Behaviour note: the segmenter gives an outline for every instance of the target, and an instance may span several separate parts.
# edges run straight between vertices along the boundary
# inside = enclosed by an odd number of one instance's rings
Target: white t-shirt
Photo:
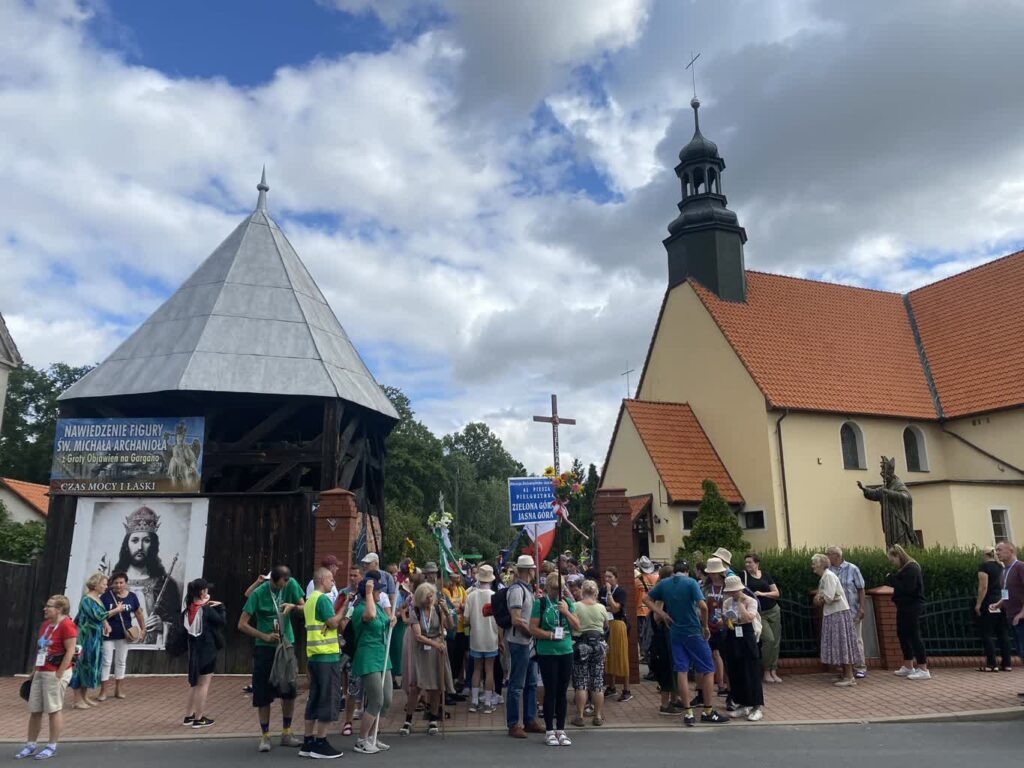
[[[464,614],[470,626],[470,651],[491,652],[498,650],[498,636],[499,628],[494,619],[483,614],[483,605],[489,605],[493,593],[490,589],[477,589],[471,590],[466,599]]]
[[[339,592],[336,583],[328,594],[331,599],[332,605],[336,602]],[[310,580],[306,588],[306,597],[308,600],[315,590],[314,581]]]

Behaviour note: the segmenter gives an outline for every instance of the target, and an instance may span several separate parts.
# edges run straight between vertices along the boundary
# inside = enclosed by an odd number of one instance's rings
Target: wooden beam
[[[342,401],[331,399],[324,402],[323,425],[321,447],[322,452],[320,464],[321,470],[320,491],[329,490],[337,487],[339,472],[339,452],[340,430],[344,407]]]
[[[235,442],[224,446],[228,449],[236,450],[249,448],[302,408],[307,402],[299,400],[291,400],[278,409],[272,412],[264,419],[249,430]]]
[[[271,487],[275,483],[290,473],[295,467],[299,466],[300,461],[291,461],[280,465],[272,471],[262,478],[249,489],[248,493],[256,493],[264,491]]]
[[[353,479],[357,470],[362,463],[363,456],[365,448],[367,442],[367,438],[363,437],[356,442],[353,448],[353,452],[351,458],[344,464],[339,482],[339,486],[343,488],[350,488]]]

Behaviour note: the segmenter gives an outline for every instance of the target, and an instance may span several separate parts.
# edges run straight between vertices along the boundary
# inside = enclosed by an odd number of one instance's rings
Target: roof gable
[[[937,415],[901,294],[749,271],[747,303],[725,302],[695,281],[689,282],[743,362],[771,406],[803,410],[935,419]]]
[[[35,509],[44,518],[48,515],[49,491],[48,486],[9,478],[0,478],[0,485],[7,488],[26,503]]]
[[[742,496],[689,405],[628,399],[623,401],[623,408],[629,415],[668,493],[671,503],[698,502],[703,498],[702,482],[706,479],[714,481],[728,502],[738,504],[743,503]]]
[[[908,296],[944,415],[949,418],[1024,404],[1024,255],[1021,251],[911,292]]]
[[[128,395],[173,390],[251,393],[340,398],[397,419],[396,411],[367,368],[328,303],[282,231],[265,210],[261,190],[261,203],[157,310],[100,365],[61,395],[60,400]]]

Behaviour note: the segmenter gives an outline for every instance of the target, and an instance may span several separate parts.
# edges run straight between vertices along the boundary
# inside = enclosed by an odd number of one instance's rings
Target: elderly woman
[[[567,712],[567,691],[572,671],[573,647],[571,632],[580,630],[580,622],[575,613],[575,602],[562,595],[562,579],[556,574],[550,574],[546,580],[544,595],[539,599],[534,600],[530,624],[531,635],[536,639],[536,652],[544,687],[543,711],[546,731],[545,743],[549,746],[568,746],[572,744],[564,729]]]
[[[88,696],[88,691],[99,688],[101,684],[102,654],[102,638],[111,630],[107,620],[112,617],[118,616],[128,609],[127,603],[122,602],[109,610],[104,606],[101,597],[108,587],[108,578],[103,572],[95,572],[86,582],[86,593],[80,601],[76,619],[82,652],[76,663],[70,686],[76,693],[76,702],[73,709],[87,709],[92,706],[97,706],[98,702]]]
[[[428,714],[428,734],[438,734],[440,717],[445,717],[443,693],[455,693],[450,669],[447,659],[446,633],[452,626],[450,612],[442,607],[437,588],[427,581],[416,588],[413,600],[412,623],[416,688],[410,688],[410,699],[413,708],[421,691],[424,695]],[[407,709],[405,722],[400,732],[406,736],[411,730],[411,712]]]
[[[23,759],[34,755],[36,759],[47,759],[55,756],[63,724],[62,712],[65,690],[70,679],[78,632],[76,624],[67,617],[70,606],[68,598],[63,595],[53,595],[47,601],[44,608],[44,619],[37,637],[37,650],[28,701],[30,715],[26,742],[22,749],[15,755],[15,759]],[[49,743],[36,754],[38,737],[40,733],[43,713],[48,714],[49,726]]]
[[[987,546],[983,553],[983,560],[978,569],[978,589],[974,612],[979,635],[981,640],[986,658],[985,666],[979,667],[977,671],[990,672],[999,672],[996,656],[996,642],[998,642],[1002,660],[1002,671],[1012,670],[1012,657],[1005,611],[1000,608],[990,612],[989,607],[1001,601],[1001,580],[1004,566],[996,559],[995,547]]]
[[[730,575],[725,579],[724,588],[726,596],[723,602],[723,612],[727,625],[723,640],[723,648],[729,670],[730,694],[737,707],[732,714],[733,718],[745,717],[751,721],[760,721],[763,717],[762,707],[764,703],[761,662],[761,653],[758,645],[761,627],[757,598],[745,594],[743,581],[737,575]]]
[[[840,687],[851,687],[857,685],[854,676],[854,666],[863,664],[863,658],[858,645],[852,614],[841,583],[835,573],[830,570],[830,562],[827,556],[819,553],[814,555],[811,562],[812,570],[820,579],[814,603],[822,607],[823,615],[821,635],[821,660],[823,664],[842,667],[842,678],[834,683]]]
[[[887,552],[889,562],[896,570],[886,575],[885,583],[893,588],[892,600],[896,606],[896,628],[904,659],[903,666],[894,674],[913,680],[927,680],[931,678],[920,628],[920,617],[925,603],[923,577],[920,565],[899,545],[894,545]]]
[[[606,607],[598,601],[598,586],[593,580],[584,580],[580,588],[581,600],[574,605],[580,627],[572,632],[575,642],[572,669],[572,681],[575,692],[576,715],[572,721],[573,726],[584,727],[584,712],[589,694],[594,709],[592,724],[598,726],[603,724],[605,658],[608,646],[604,639],[609,623],[609,616]]]
[[[374,754],[390,747],[376,739],[378,720],[390,707],[393,689],[389,651],[389,630],[397,619],[392,619],[379,605],[384,583],[380,571],[367,571],[360,585],[359,592],[366,597],[355,606],[351,619],[357,647],[352,667],[352,674],[361,677],[366,700],[360,724],[360,736],[354,747],[354,751],[366,754]]]

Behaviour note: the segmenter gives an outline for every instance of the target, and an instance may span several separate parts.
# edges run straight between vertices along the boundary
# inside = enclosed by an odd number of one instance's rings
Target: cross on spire
[[[691,50],[691,59],[684,69],[692,70],[691,71],[693,90],[693,98],[696,99],[696,93],[695,74],[696,70],[695,63],[702,55],[698,52],[695,56]]]
[[[563,418],[558,415],[557,400],[557,395],[551,394],[551,416],[534,416],[532,421],[551,424],[552,428],[553,452],[553,466],[556,474],[560,474],[559,455],[559,442],[558,429],[560,424],[571,425],[576,425],[576,419]]]

